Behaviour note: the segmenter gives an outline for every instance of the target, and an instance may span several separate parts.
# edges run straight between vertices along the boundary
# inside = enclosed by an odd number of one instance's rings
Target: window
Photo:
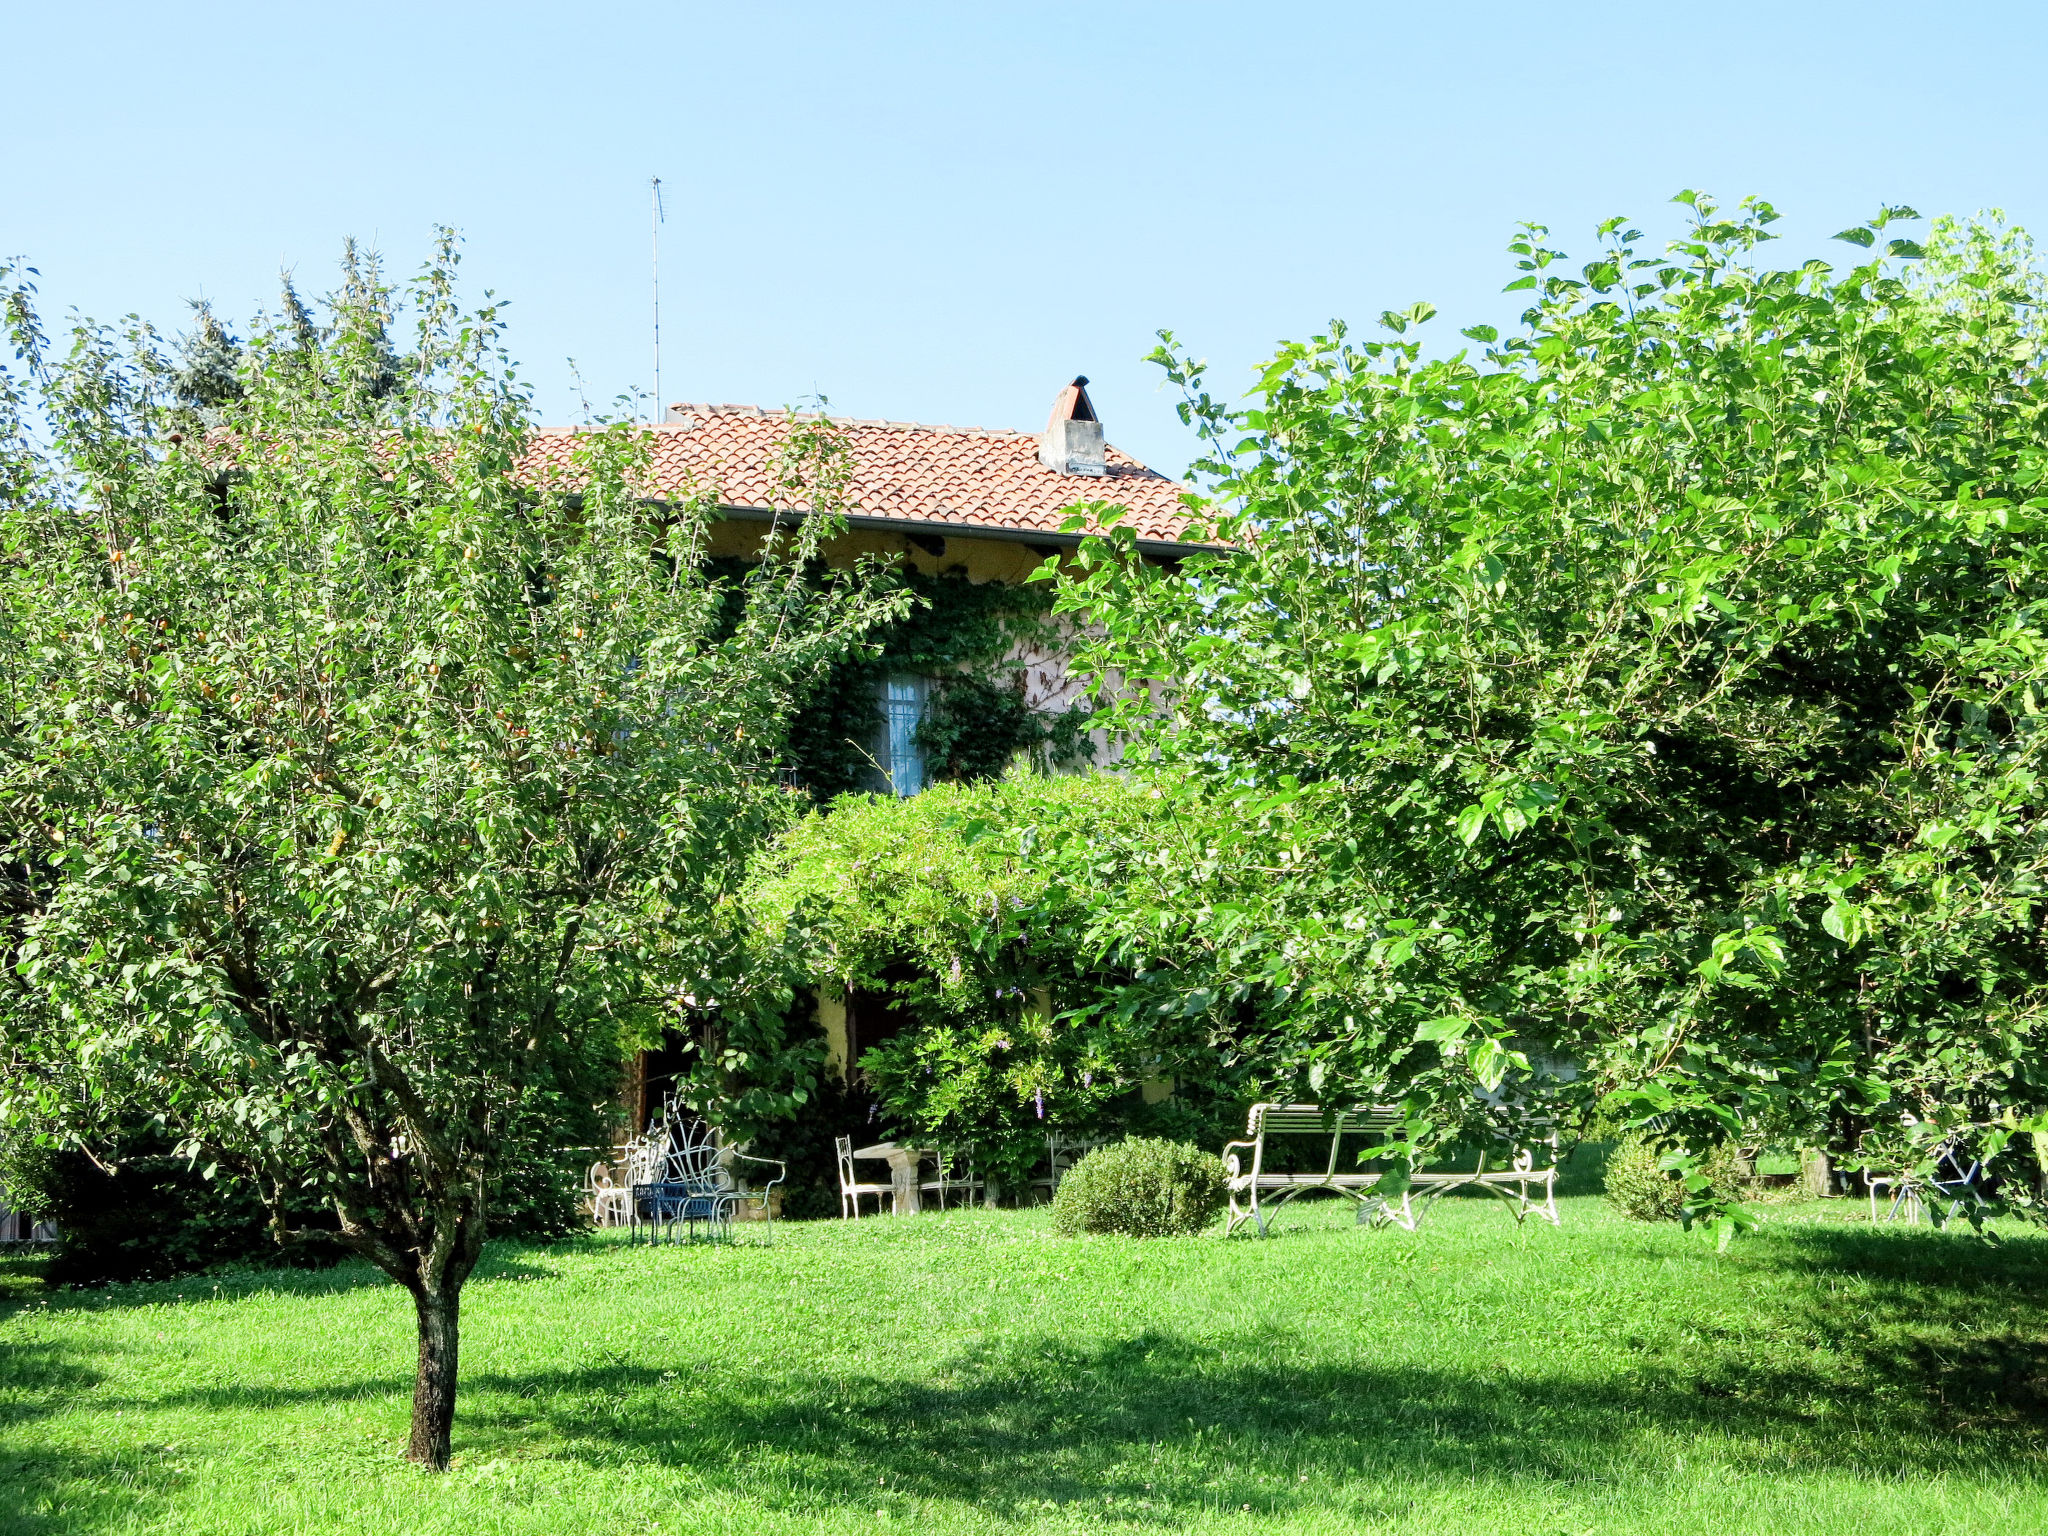
[[[880,689],[881,728],[875,757],[884,777],[887,791],[900,797],[918,794],[926,785],[924,752],[915,739],[929,695],[929,679],[901,674],[885,678]]]

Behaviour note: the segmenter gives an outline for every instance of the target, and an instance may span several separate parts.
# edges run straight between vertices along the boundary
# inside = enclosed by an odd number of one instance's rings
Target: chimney
[[[1040,449],[1039,460],[1059,473],[1101,478],[1107,473],[1103,429],[1086,392],[1087,377],[1079,376],[1057,396]]]

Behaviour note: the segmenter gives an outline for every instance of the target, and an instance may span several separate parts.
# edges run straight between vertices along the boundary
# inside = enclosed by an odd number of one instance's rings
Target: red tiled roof
[[[831,418],[847,437],[853,465],[849,491],[856,519],[1014,534],[1057,534],[1075,503],[1105,500],[1129,509],[1124,522],[1143,543],[1175,543],[1188,523],[1187,487],[1140,464],[1113,447],[1106,448],[1107,474],[1099,478],[1061,473],[1039,462],[1040,438],[1029,433],[887,421]],[[671,407],[671,420],[655,425],[654,473],[660,491],[683,495],[714,488],[722,505],[738,510],[808,511],[809,505],[778,487],[774,461],[788,429],[788,414],[744,405],[689,404]],[[560,464],[575,429],[549,429],[535,435],[532,451],[538,458]],[[819,414],[798,412],[797,420],[817,420]]]

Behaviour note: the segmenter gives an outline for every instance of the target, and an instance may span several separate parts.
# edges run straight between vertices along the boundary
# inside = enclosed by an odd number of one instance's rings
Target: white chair
[[[985,1190],[985,1184],[975,1174],[970,1153],[957,1149],[942,1149],[936,1155],[936,1179],[920,1182],[920,1191],[935,1194],[941,1210],[945,1209],[950,1197],[959,1195],[970,1205]]]
[[[893,1204],[894,1184],[860,1183],[854,1170],[850,1135],[835,1138],[842,1205],[842,1220],[860,1216],[859,1200],[864,1194],[877,1197],[877,1214],[881,1213],[883,1200],[888,1198]]]
[[[651,1132],[629,1142],[624,1149],[625,1185],[657,1182],[665,1177],[670,1150],[666,1127],[660,1132]]]
[[[586,1176],[585,1191],[594,1225],[601,1227],[627,1224],[630,1212],[630,1190],[616,1183],[612,1167],[603,1161],[592,1164]]]
[[[1060,1182],[1075,1163],[1090,1152],[1108,1144],[1107,1139],[1070,1136],[1056,1132],[1049,1132],[1047,1138],[1049,1177],[1033,1180],[1033,1188],[1044,1190],[1048,1199],[1055,1193]]]

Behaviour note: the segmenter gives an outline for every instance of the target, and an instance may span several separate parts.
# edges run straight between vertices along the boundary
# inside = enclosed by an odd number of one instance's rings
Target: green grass
[[[0,1262],[0,1531],[461,1533],[1007,1531],[1589,1532],[2040,1532],[2048,1528],[2048,1240],[2017,1233],[2003,1248],[1925,1229],[1872,1231],[1845,1201],[1778,1211],[1762,1234],[1719,1256],[1674,1228],[1628,1224],[1583,1197],[1567,1202],[1564,1228],[1518,1231],[1492,1201],[1447,1201],[1419,1235],[1354,1229],[1337,1206],[1299,1207],[1275,1241],[1057,1239],[1040,1213],[983,1213],[784,1226],[773,1247],[632,1249],[602,1237],[555,1250],[496,1247],[467,1292],[456,1468],[435,1478],[399,1462],[409,1395],[410,1314],[401,1294],[365,1270],[245,1274],[84,1294],[34,1290],[19,1259]]]

